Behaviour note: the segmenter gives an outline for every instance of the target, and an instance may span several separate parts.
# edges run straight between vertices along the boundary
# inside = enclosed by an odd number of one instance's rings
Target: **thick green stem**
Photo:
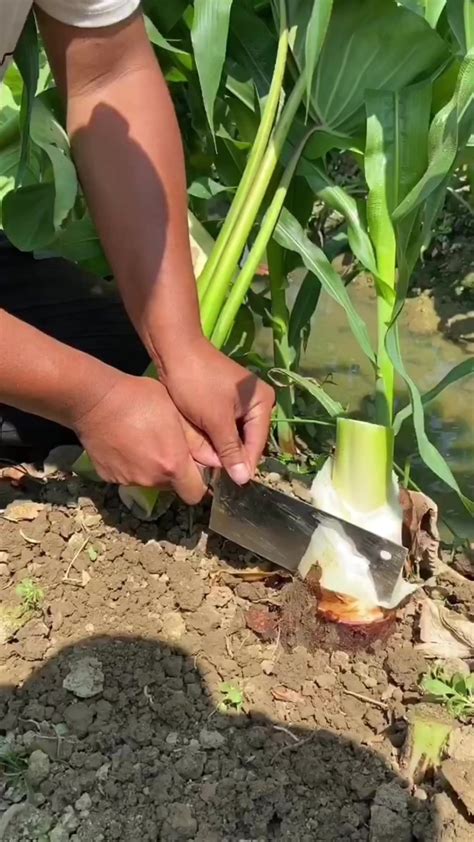
[[[289,314],[286,298],[284,264],[282,247],[273,240],[270,240],[267,249],[270,282],[274,364],[276,368],[290,369],[292,365],[292,356],[288,340]],[[277,430],[277,437],[280,448],[285,454],[294,455],[296,450],[294,435],[290,421],[293,417],[293,407],[294,389],[288,385],[277,389],[277,419],[279,423]]]
[[[280,101],[282,90],[288,47],[288,35],[285,0],[280,0],[280,33],[275,66],[269,91],[258,130],[242,177],[230,208],[220,232],[214,248],[208,261],[198,280],[198,287],[200,302],[204,301],[214,276],[220,268],[220,262],[233,231],[234,225],[244,208],[245,202],[255,180],[268,144]]]
[[[204,299],[201,312],[203,328],[208,336],[212,332],[226,297],[231,280],[238,265],[239,259],[254,223],[280,156],[285,141],[295,115],[301,102],[305,88],[304,77],[300,76],[287,102],[273,134],[253,185],[248,195],[245,210],[237,219],[229,242],[220,262],[219,273],[215,276],[212,288]]]
[[[378,423],[386,426],[390,426],[393,418],[394,396],[394,368],[392,363],[386,352],[385,341],[388,325],[390,324],[393,308],[392,304],[379,295],[377,296],[377,319],[378,341],[377,364],[378,362],[378,377],[376,387],[376,418]]]
[[[332,477],[334,486],[344,502],[359,511],[370,512],[384,505],[389,500],[392,477],[394,439],[393,428],[345,418],[337,418],[336,449]]]

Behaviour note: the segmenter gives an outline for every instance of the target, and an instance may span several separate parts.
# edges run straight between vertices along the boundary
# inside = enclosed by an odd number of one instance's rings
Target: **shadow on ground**
[[[33,775],[32,804],[8,820],[8,810],[0,821],[0,838],[6,842],[21,840],[88,842],[191,839],[200,842],[260,842],[264,840],[291,840],[295,842],[363,842],[404,842],[440,839],[437,819],[425,801],[412,796],[378,753],[327,730],[294,728],[286,722],[273,721],[253,708],[251,718],[242,711],[219,712],[197,658],[178,648],[171,649],[157,640],[131,638],[93,638],[59,651],[20,687],[0,686],[0,734],[13,734],[18,751],[43,751]],[[78,661],[96,683],[96,696],[82,699],[63,687],[65,676],[77,670]],[[3,796],[12,783],[3,779]]]

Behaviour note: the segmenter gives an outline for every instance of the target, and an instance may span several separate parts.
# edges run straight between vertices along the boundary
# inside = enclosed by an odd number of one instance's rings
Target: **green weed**
[[[232,709],[238,712],[242,710],[244,703],[244,694],[242,690],[234,685],[230,682],[226,682],[220,685],[219,690],[223,697],[219,707],[223,710]]]
[[[38,610],[42,605],[44,598],[44,592],[38,584],[31,579],[25,579],[17,585],[16,592],[21,599],[24,606],[27,610]]]
[[[438,670],[422,678],[421,687],[425,693],[431,696],[438,702],[444,705],[451,714],[457,718],[461,719],[474,716],[474,674],[468,675],[455,674],[451,677],[447,677],[443,675],[442,670]]]

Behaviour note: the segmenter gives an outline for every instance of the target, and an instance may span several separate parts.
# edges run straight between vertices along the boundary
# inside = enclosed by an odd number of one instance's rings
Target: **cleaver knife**
[[[224,471],[213,471],[210,482],[213,494],[210,523],[211,530],[279,566],[296,573],[316,530],[321,527],[343,531],[357,553],[367,559],[377,595],[380,601],[389,601],[406,562],[407,551],[404,547],[339,518],[324,512],[302,501],[277,490],[271,489],[254,480],[243,486],[236,485]]]

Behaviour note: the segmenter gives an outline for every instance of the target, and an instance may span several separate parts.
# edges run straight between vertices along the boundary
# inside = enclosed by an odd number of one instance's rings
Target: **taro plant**
[[[472,134],[474,75],[474,12],[471,0],[403,0],[276,0],[269,2],[195,0],[193,4],[145,0],[148,32],[169,81],[183,129],[189,177],[190,225],[204,331],[215,345],[262,369],[278,387],[277,427],[279,442],[286,453],[293,453],[294,389],[305,389],[337,423],[336,453],[318,474],[313,489],[316,504],[400,542],[401,514],[393,468],[394,439],[405,419],[413,418],[420,456],[439,477],[458,492],[469,511],[473,505],[461,492],[447,464],[426,437],[423,409],[446,387],[473,372],[472,360],[461,363],[423,397],[403,363],[397,327],[415,264],[426,245],[451,176]],[[71,162],[58,104],[30,27],[16,55],[19,71],[11,71],[3,136],[0,126],[0,175],[7,155],[10,166],[2,207],[4,228],[17,247],[53,251],[104,271],[100,247],[77,184],[65,171]],[[298,374],[299,359],[321,288],[343,307],[356,341],[372,363],[376,417],[361,422],[345,417],[345,410],[321,385]],[[346,288],[324,251],[308,237],[308,221],[316,200],[343,216],[349,245],[356,259],[375,278],[378,333],[375,345]],[[334,545],[325,533],[304,563],[322,565],[324,588],[354,598],[360,611],[378,609],[365,562],[343,540]],[[356,162],[366,191],[360,200],[330,179],[327,156],[342,151]],[[255,318],[272,326],[274,366],[260,360],[253,349]],[[287,292],[288,274],[298,265],[308,272],[291,309]],[[149,514],[157,506],[157,491],[131,488],[127,494]],[[411,403],[395,413],[396,378],[406,383]],[[266,259],[270,278],[264,290],[254,287],[257,271]]]

